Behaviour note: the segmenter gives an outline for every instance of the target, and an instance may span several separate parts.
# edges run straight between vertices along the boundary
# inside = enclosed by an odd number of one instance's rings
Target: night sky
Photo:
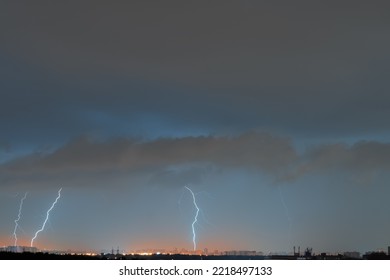
[[[17,232],[19,245],[29,245],[34,234],[41,226],[49,208],[62,187],[61,198],[52,211],[46,227],[33,244],[40,248],[96,250],[116,248],[127,250],[146,248],[192,248],[192,223],[196,210],[186,185],[194,191],[200,211],[196,228],[198,249],[246,249],[267,252],[291,252],[293,246],[311,247],[317,252],[378,250],[390,246],[390,15],[390,1],[129,1],[0,1],[0,247],[14,244],[13,232],[21,198],[28,191]]]

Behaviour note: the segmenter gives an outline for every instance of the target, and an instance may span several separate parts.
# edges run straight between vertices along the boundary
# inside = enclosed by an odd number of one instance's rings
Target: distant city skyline
[[[195,1],[186,3],[175,0],[150,4],[142,1],[114,3],[96,0],[79,2],[43,3],[32,1],[12,1],[0,5],[0,246],[20,245],[61,250],[96,250],[119,247],[129,251],[147,248],[173,249],[250,250],[266,252],[291,252],[293,246],[309,247],[319,252],[369,252],[390,245],[390,126],[390,52],[390,1],[327,1],[300,3],[289,1]],[[47,215],[61,188],[61,198]],[[28,191],[20,212],[21,200]],[[193,191],[195,199],[185,186]]]
[[[73,250],[69,249],[65,250],[51,249],[47,248],[43,249],[35,247],[25,246],[4,246],[0,248],[0,252],[23,253],[41,253],[58,254],[62,255],[64,254],[91,255],[112,254],[148,256],[155,255],[187,255],[210,256],[290,256],[301,257],[309,254],[313,256],[320,255],[326,255],[330,256],[343,255],[347,257],[358,258],[366,254],[377,253],[382,253],[390,257],[390,247],[389,245],[385,251],[383,248],[365,252],[353,251],[337,251],[331,252],[317,251],[312,248],[308,247],[294,246],[291,251],[276,252],[274,251],[267,252],[252,250],[221,250],[205,248],[194,250],[189,250],[185,248],[173,248],[169,249],[157,248],[148,248],[132,250],[128,250],[118,247],[109,249],[91,250]]]
[[[112,259],[119,260],[123,259],[144,260],[162,260],[166,259],[173,260],[189,260],[193,259],[216,260],[243,260],[247,259],[258,260],[271,260],[275,259],[284,260],[356,260],[360,259],[369,260],[385,260],[390,259],[390,247],[389,245],[386,253],[384,250],[379,250],[362,253],[357,251],[331,252],[317,252],[308,247],[301,251],[300,246],[293,248],[293,252],[273,252],[265,253],[256,251],[242,250],[235,250],[221,251],[217,250],[211,251],[206,248],[202,250],[190,250],[173,248],[173,250],[157,249],[149,249],[126,251],[119,248],[108,250],[95,251],[91,250],[87,251],[77,250],[41,250],[35,247],[21,246],[9,246],[5,247],[0,247],[0,259],[17,259],[26,260],[41,259],[45,260],[56,259]]]

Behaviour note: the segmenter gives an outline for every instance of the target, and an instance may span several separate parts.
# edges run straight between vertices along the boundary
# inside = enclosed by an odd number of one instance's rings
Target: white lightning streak
[[[34,237],[32,238],[31,243],[31,247],[33,247],[33,243],[34,241],[37,237],[39,233],[43,231],[48,220],[50,212],[54,207],[61,196],[61,192],[62,188],[60,188],[58,192],[58,195],[56,199],[53,203],[49,210],[47,212],[46,218],[41,228],[36,232]]]
[[[17,246],[17,240],[18,240],[16,232],[18,227],[19,227],[18,221],[19,222],[21,218],[21,214],[24,200],[26,199],[27,193],[27,191],[24,196],[25,197],[21,197],[23,198],[21,199],[19,208],[18,217],[14,222],[15,222],[15,226],[13,234],[15,239],[14,246]]]
[[[200,210],[198,206],[197,205],[195,195],[191,189],[186,186],[184,187],[191,192],[193,199],[194,206],[195,206],[197,210],[195,215],[194,220],[192,224],[193,240],[194,247],[194,251],[196,251],[196,240],[195,225],[197,222],[198,215]]]

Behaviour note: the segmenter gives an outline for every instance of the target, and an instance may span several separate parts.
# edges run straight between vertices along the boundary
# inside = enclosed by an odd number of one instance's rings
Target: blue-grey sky
[[[269,252],[292,251],[292,246],[311,247],[316,251],[375,250],[389,246],[390,222],[389,188],[390,152],[390,53],[390,4],[386,1],[305,1],[298,3],[287,1],[166,1],[153,3],[142,1],[55,1],[1,1],[0,10],[0,245],[13,244],[14,221],[17,217],[20,199],[28,192],[18,230],[19,245],[27,245],[44,220],[46,212],[62,186],[62,196],[52,213],[47,227],[36,240],[35,246],[63,249],[105,249],[118,246],[127,250],[143,248],[192,248],[191,222],[196,212],[186,185],[193,189],[202,211],[196,228],[198,247],[213,249],[248,249]]]

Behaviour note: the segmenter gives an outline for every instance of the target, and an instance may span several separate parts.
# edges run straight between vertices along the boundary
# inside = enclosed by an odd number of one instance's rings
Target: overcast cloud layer
[[[154,129],[208,133],[228,133],[257,128],[267,129],[313,137],[363,137],[367,134],[388,136],[389,103],[390,41],[388,34],[390,23],[388,15],[389,5],[388,1],[327,1],[323,3],[278,1],[274,2],[237,1],[183,3],[178,1],[151,4],[142,1],[118,2],[109,5],[104,1],[51,3],[46,1],[36,2],[5,1],[1,5],[1,43],[0,68],[2,79],[1,125],[8,133],[2,137],[7,143],[44,134],[49,130],[59,138],[88,131],[97,131],[102,134],[115,133],[144,134]]]
[[[387,245],[390,232],[388,197],[390,193],[388,185],[390,164],[390,35],[390,1],[384,1],[183,1],[116,1],[1,1],[0,6],[0,205],[0,243],[13,243],[8,237],[20,196],[25,190],[33,193],[26,202],[27,212],[24,241],[35,227],[45,206],[60,186],[64,188],[57,221],[52,220],[57,235],[47,233],[39,242],[66,249],[90,240],[86,247],[99,248],[120,245],[129,249],[144,246],[169,247],[192,246],[187,226],[193,210],[182,188],[188,183],[199,196],[200,204],[216,226],[213,230],[203,223],[199,243],[212,248],[243,248],[286,252],[294,245],[311,246],[320,250],[374,250]],[[86,222],[92,214],[110,221],[111,227],[101,228],[100,223]],[[181,215],[174,206],[182,195]]]
[[[171,184],[176,185],[177,178],[184,183],[192,183],[195,173],[211,172],[215,169],[225,168],[229,169],[242,168],[269,175],[276,181],[292,180],[298,177],[313,173],[324,173],[334,170],[341,172],[351,172],[361,176],[374,172],[381,173],[388,172],[390,168],[390,144],[377,142],[359,142],[351,146],[341,143],[317,146],[301,154],[294,149],[289,139],[262,133],[249,133],[236,137],[201,137],[167,138],[144,142],[138,139],[117,139],[104,142],[98,142],[84,137],[73,141],[52,152],[38,152],[0,165],[1,182],[3,187],[18,188],[48,180],[49,185],[65,184],[94,186],[99,189],[100,184],[96,184],[96,177],[107,177],[112,180],[119,175],[128,177],[129,181],[135,174],[148,174],[153,177],[170,174]],[[198,168],[203,165],[206,169]],[[199,178],[201,173],[194,177]]]

